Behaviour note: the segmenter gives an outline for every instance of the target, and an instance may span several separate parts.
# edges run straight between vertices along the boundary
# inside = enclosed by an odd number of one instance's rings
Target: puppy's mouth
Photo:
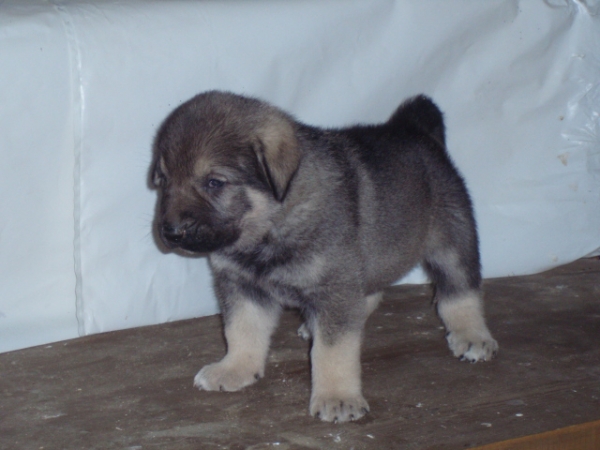
[[[206,225],[194,224],[189,224],[174,226],[165,222],[159,228],[159,234],[162,241],[167,248],[172,250],[179,249],[191,254],[208,253],[213,252],[234,243],[238,236],[234,233],[228,233],[224,230],[215,230]]]

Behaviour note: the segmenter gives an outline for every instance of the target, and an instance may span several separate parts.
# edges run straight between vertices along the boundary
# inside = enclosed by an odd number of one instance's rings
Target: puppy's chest
[[[230,280],[236,280],[240,283],[249,284],[271,292],[281,289],[289,289],[300,292],[313,289],[319,285],[326,273],[325,258],[315,254],[296,254],[290,251],[277,254],[270,255],[237,253],[228,255],[214,254],[210,256],[211,265],[214,271],[225,272]]]

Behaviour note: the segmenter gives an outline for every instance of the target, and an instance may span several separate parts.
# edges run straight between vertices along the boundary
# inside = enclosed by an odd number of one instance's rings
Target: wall
[[[6,1],[0,4],[0,188],[0,352],[82,335],[217,313],[206,260],[160,254],[150,230],[156,197],[146,184],[154,133],[168,112],[194,94],[209,89],[224,89],[264,98],[294,114],[298,119],[315,125],[334,126],[384,120],[405,97],[422,92],[432,96],[446,114],[449,149],[472,191],[479,223],[484,276],[489,277],[534,273],[587,255],[600,247],[600,160],[599,115],[600,27],[598,2],[549,0],[545,2],[436,0],[195,2],[183,1]],[[424,281],[417,270],[406,281]]]

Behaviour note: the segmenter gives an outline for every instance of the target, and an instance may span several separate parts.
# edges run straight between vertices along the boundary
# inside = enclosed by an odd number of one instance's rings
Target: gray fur
[[[256,361],[257,354],[266,355],[269,337],[282,306],[299,307],[307,321],[302,334],[314,337],[319,356],[313,355],[313,380],[323,380],[313,387],[310,411],[324,420],[356,420],[366,413],[369,407],[360,392],[359,343],[364,324],[382,290],[421,262],[436,285],[435,301],[446,306],[439,313],[452,337],[449,343],[455,355],[473,361],[490,359],[498,348],[485,325],[481,310],[481,281],[477,233],[470,199],[463,181],[446,153],[443,119],[439,110],[430,99],[420,95],[402,104],[386,124],[326,130],[299,123],[289,115],[261,101],[224,92],[213,91],[198,95],[178,108],[163,123],[156,140],[152,179],[161,192],[157,214],[158,233],[166,247],[208,254],[227,332],[242,344],[229,345],[227,358],[198,373],[196,385],[205,389],[214,389],[226,375],[206,375],[234,371],[239,383],[226,385],[230,391],[254,382],[249,373],[240,379],[244,358]],[[333,354],[340,358],[338,367],[349,367],[343,381],[330,364]],[[264,360],[257,364],[256,379],[264,373]],[[464,311],[472,320],[461,320]],[[243,331],[231,333],[233,325]],[[333,386],[346,386],[338,393]],[[242,306],[251,301],[251,309]]]

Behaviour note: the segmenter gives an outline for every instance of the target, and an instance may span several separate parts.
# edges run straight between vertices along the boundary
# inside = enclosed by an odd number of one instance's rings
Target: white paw
[[[337,395],[313,395],[310,404],[310,415],[317,417],[324,421],[331,422],[344,422],[358,420],[369,412],[369,405],[361,394],[347,396]]]
[[[263,371],[254,370],[222,361],[220,362],[211,364],[203,367],[194,378],[194,386],[208,391],[236,391],[254,383],[264,375]]]
[[[312,335],[306,323],[304,323],[298,328],[297,332],[298,336],[302,338],[303,340],[308,341],[312,339]]]
[[[462,361],[467,361],[473,363],[480,361],[489,361],[497,354],[499,347],[487,329],[479,332],[473,331],[457,331],[449,332],[446,337],[450,349],[456,358],[457,356]]]

